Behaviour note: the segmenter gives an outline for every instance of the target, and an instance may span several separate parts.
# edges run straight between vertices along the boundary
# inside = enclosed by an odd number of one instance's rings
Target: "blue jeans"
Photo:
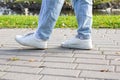
[[[40,39],[44,40],[48,40],[58,18],[61,11],[62,7],[64,3],[64,0],[42,0],[42,4],[40,12],[39,17],[38,27],[35,33],[35,36]],[[75,12],[78,24],[78,28],[76,37],[80,38],[81,39],[87,39],[91,38],[91,34],[92,20],[92,0],[72,0],[73,8],[74,8],[74,12]]]

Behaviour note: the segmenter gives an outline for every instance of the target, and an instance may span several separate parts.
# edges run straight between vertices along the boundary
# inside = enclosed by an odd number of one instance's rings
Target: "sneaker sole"
[[[87,50],[91,50],[93,48],[91,47],[82,47],[79,45],[61,45],[61,47],[66,48],[72,49],[76,49]]]

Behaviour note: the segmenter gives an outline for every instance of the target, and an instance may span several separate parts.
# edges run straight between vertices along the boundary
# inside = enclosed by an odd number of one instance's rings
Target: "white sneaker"
[[[90,39],[82,40],[75,37],[74,38],[70,38],[72,39],[66,41],[61,44],[62,47],[66,48],[70,48],[83,49],[92,49],[92,40]]]
[[[40,39],[35,38],[34,33],[30,33],[28,34],[23,36],[21,35],[17,35],[15,39],[19,44],[26,46],[28,46],[36,48],[43,49],[47,48],[47,41],[44,41]]]

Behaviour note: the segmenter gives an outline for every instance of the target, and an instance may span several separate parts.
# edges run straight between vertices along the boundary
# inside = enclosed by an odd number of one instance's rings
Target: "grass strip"
[[[17,15],[4,15],[0,16],[0,28],[36,28],[38,23],[38,16],[33,16]],[[114,28],[112,29],[116,28],[120,28],[120,15],[94,15],[93,18],[93,28]],[[77,26],[77,22],[75,16],[60,16],[58,19],[57,24],[56,22],[55,28],[77,28],[78,24]]]

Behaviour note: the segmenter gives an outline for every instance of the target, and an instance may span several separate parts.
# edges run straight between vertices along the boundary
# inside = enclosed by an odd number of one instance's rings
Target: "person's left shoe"
[[[30,33],[28,34],[23,36],[21,35],[17,35],[15,38],[16,41],[20,44],[24,46],[35,47],[33,48],[42,49],[46,49],[47,47],[47,41],[41,40],[42,39],[37,39],[34,34],[35,33]]]
[[[75,37],[73,38],[72,38],[66,41],[61,44],[62,47],[67,48],[80,49],[85,49],[89,50],[92,49],[92,40],[90,39],[81,40],[81,39]]]

